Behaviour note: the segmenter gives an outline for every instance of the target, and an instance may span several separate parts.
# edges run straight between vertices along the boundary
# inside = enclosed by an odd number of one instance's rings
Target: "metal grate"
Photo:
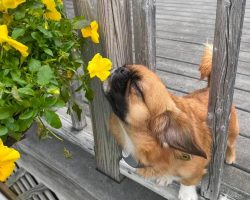
[[[13,173],[6,183],[10,190],[16,194],[20,200],[59,200],[59,199],[54,192],[41,183],[40,183],[28,172],[24,170],[26,169],[20,168],[17,164],[16,167]]]

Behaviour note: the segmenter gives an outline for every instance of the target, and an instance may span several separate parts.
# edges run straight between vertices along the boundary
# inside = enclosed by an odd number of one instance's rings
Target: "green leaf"
[[[44,115],[45,119],[52,127],[57,128],[57,129],[62,127],[61,121],[58,115],[53,111],[45,111]]]
[[[21,101],[21,99],[19,95],[18,90],[16,86],[12,87],[11,93],[14,98],[19,101]]]
[[[25,10],[21,10],[23,11],[16,11],[14,12],[14,16],[15,20],[19,20],[24,18],[25,16]]]
[[[38,84],[43,86],[44,85],[48,84],[53,77],[53,72],[50,67],[51,66],[46,65],[44,66],[42,66],[39,70],[37,76],[37,82]]]
[[[56,97],[50,96],[52,97],[47,97],[45,103],[46,106],[49,107],[54,106],[55,105],[57,101],[57,97]]]
[[[52,38],[53,36],[51,32],[40,26],[39,28],[38,26],[38,30],[43,33],[44,36],[46,36],[46,38]]]
[[[19,88],[18,90],[19,94],[27,95],[34,96],[35,94],[34,90],[30,89],[32,88],[25,87],[23,88]]]
[[[24,35],[25,33],[25,29],[21,28],[15,28],[12,33],[11,37],[14,39],[18,39],[17,38]]]
[[[8,129],[5,127],[1,126],[0,129],[0,136],[3,136],[7,134],[8,133]]]
[[[12,73],[11,71],[11,76],[14,81],[21,85],[27,84],[26,83],[26,81],[21,78],[21,74],[20,71],[13,71]]]
[[[32,38],[38,41],[40,41],[42,37],[41,36],[38,32],[32,32],[31,35]]]
[[[19,119],[24,120],[28,119],[33,117],[35,112],[33,111],[35,110],[29,109],[31,110],[27,110],[19,116]]]
[[[75,102],[72,107],[72,110],[76,112],[77,116],[79,121],[81,121],[81,116],[82,110]]]
[[[54,106],[55,107],[60,108],[65,107],[65,103],[62,99],[58,99],[58,100]]]
[[[94,97],[94,94],[92,89],[90,88],[85,88],[86,92],[85,93],[85,97],[90,101],[92,101]]]
[[[41,66],[41,61],[34,59],[30,59],[28,63],[29,70],[32,72],[37,72]]]
[[[11,115],[10,109],[6,107],[0,107],[0,120],[6,119],[10,117]]]
[[[79,20],[75,20],[73,23],[73,29],[81,29],[86,27],[89,26],[90,22],[88,20],[84,19],[77,19]]]
[[[53,53],[51,49],[45,48],[44,51],[45,53],[51,56],[53,56]]]

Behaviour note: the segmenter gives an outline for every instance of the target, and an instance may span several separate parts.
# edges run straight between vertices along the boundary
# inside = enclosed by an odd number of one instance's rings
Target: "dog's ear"
[[[198,143],[198,138],[196,138],[195,133],[191,124],[187,120],[184,116],[180,115],[177,116],[179,117],[175,117],[170,113],[167,112],[157,116],[152,120],[151,121],[149,125],[152,132],[159,142],[164,146],[166,144],[170,147],[174,148],[183,152],[207,158],[207,156]]]

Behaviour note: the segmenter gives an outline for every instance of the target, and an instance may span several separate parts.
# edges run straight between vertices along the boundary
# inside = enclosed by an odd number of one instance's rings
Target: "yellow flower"
[[[17,8],[17,6],[27,1],[25,0],[0,0],[0,11],[7,11],[8,9],[12,9]]]
[[[88,64],[88,65],[87,69],[90,75],[90,78],[92,78],[96,76],[102,81],[106,80],[109,77],[111,68],[112,68],[112,63],[109,59],[105,58],[103,58],[98,52],[93,58]]]
[[[4,146],[2,141],[0,138],[0,181],[3,182],[11,175],[13,171],[15,166],[14,162],[20,158],[20,156],[19,152],[12,148],[10,148],[6,146]]]
[[[1,25],[0,28],[0,44],[4,43],[4,42],[8,43],[11,46],[17,50],[21,53],[23,57],[27,57],[28,55],[28,47],[17,41],[8,36],[8,30],[6,25]]]
[[[54,11],[49,11],[45,13],[45,17],[48,19],[56,21],[60,21],[61,19],[61,13],[56,10],[52,10]]]
[[[88,27],[81,29],[82,35],[85,38],[91,37],[92,41],[95,43],[99,43],[98,25],[99,24],[95,21],[93,21]]]
[[[61,19],[61,14],[58,10],[57,12],[56,5],[56,4],[54,0],[42,0],[43,4],[45,4],[48,11],[45,12],[45,18],[56,21],[60,21]]]
[[[57,87],[53,86],[49,88],[48,87],[47,92],[53,95],[59,95],[60,93],[60,89]]]

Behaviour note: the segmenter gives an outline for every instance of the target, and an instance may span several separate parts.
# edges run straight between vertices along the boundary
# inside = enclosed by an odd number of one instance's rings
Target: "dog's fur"
[[[157,75],[145,67],[140,65],[128,65],[117,70],[112,74],[108,81],[109,88],[106,92],[107,97],[115,114],[111,116],[110,123],[110,128],[112,133],[120,146],[131,154],[141,163],[146,167],[136,170],[141,176],[152,178],[169,177],[173,177],[181,183],[184,189],[198,184],[203,176],[206,172],[206,168],[210,160],[211,154],[211,133],[207,125],[209,87],[196,91],[185,96],[179,97],[170,93]],[[226,162],[230,164],[235,162],[235,148],[236,138],[239,133],[239,128],[236,110],[232,105],[229,127],[229,134],[227,146]],[[201,79],[203,79],[210,76],[212,59],[211,46],[206,46],[200,67]],[[195,195],[188,197],[181,197],[186,194],[179,194],[180,199],[197,199]],[[183,155],[191,155],[188,160],[183,159]]]

